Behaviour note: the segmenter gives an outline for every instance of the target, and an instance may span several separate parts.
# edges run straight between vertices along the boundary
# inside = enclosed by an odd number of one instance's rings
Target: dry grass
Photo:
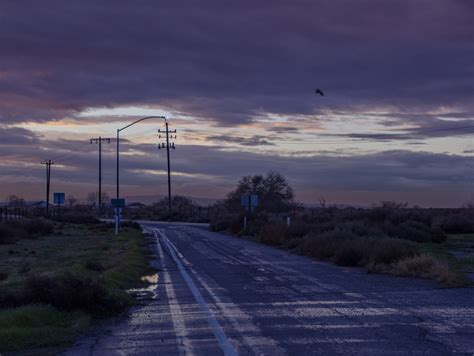
[[[421,254],[413,257],[406,258],[391,264],[374,264],[369,267],[369,272],[384,273],[388,273],[393,275],[424,278],[438,281],[443,284],[450,287],[463,287],[469,285],[469,281],[465,275],[454,269],[445,262],[440,261],[429,255],[425,254]]]

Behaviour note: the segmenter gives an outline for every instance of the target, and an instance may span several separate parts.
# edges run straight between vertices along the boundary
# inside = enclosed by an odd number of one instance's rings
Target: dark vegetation
[[[208,207],[203,207],[197,204],[187,197],[175,195],[171,199],[172,210],[170,212],[169,209],[168,198],[164,198],[156,202],[150,206],[138,206],[126,209],[123,214],[124,218],[128,219],[137,220],[177,221],[192,222],[210,222],[210,217]]]
[[[381,206],[368,209],[327,207],[323,203],[321,208],[305,209],[292,202],[291,189],[284,178],[274,173],[269,173],[270,177],[278,176],[278,185],[268,194],[263,187],[264,176],[245,177],[241,179],[236,190],[230,193],[225,203],[229,206],[237,206],[237,199],[241,194],[254,193],[258,194],[262,203],[253,213],[243,212],[226,215],[212,220],[210,226],[210,231],[224,231],[253,239],[259,242],[291,250],[314,258],[332,261],[338,265],[365,267],[368,272],[386,273],[435,279],[449,286],[462,286],[468,283],[468,279],[453,266],[426,251],[425,246],[440,245],[445,242],[449,234],[461,234],[474,233],[474,209],[432,209],[408,208],[406,203],[383,202]],[[285,218],[291,215],[291,223],[288,228]],[[244,215],[248,220],[247,228],[243,228]],[[287,207],[280,211],[274,207]]]
[[[55,221],[41,219],[35,220],[21,220],[5,223],[6,231],[15,233],[15,238],[8,237],[0,248],[0,351],[15,350],[32,347],[60,345],[71,341],[88,327],[94,319],[117,314],[133,303],[132,297],[127,293],[127,289],[140,285],[142,276],[152,271],[148,264],[148,246],[138,225],[133,222],[126,222],[119,238],[114,237],[112,225],[103,223],[90,216],[75,217],[65,215]]]
[[[423,253],[422,244],[441,244],[448,238],[446,232],[455,233],[474,233],[474,217],[472,211],[459,209],[389,209],[385,208],[363,209],[345,209],[330,208],[318,210],[314,216],[304,215],[293,217],[289,228],[284,219],[262,212],[249,216],[247,228],[243,229],[243,214],[224,217],[213,221],[210,226],[211,231],[227,231],[234,234],[250,237],[262,243],[293,250],[299,253],[320,259],[332,261],[338,265],[366,267],[369,272],[378,272],[425,277],[429,277],[453,286],[465,285],[466,280],[462,275],[435,261],[427,262],[430,257]],[[424,265],[411,269],[407,267],[416,263]],[[421,268],[424,272],[415,272]],[[401,263],[405,264],[403,269]],[[432,271],[431,276],[428,270]]]
[[[35,219],[30,219],[5,222],[0,223],[0,244],[10,244],[14,243],[19,240],[24,239],[35,239],[47,235],[51,234],[53,231],[54,225],[51,221],[40,218]]]

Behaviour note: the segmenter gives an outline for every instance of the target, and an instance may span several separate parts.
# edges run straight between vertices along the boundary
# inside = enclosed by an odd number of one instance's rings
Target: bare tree
[[[95,206],[98,205],[99,201],[99,193],[97,192],[90,192],[87,197],[87,201],[89,205]],[[102,206],[108,204],[106,203],[110,202],[110,198],[106,192],[102,192],[101,197],[101,204]]]
[[[22,198],[17,196],[18,195],[9,195],[7,199],[9,203],[9,206],[18,207],[27,205],[25,199]]]
[[[72,195],[68,195],[66,201],[69,207],[71,208],[77,204],[77,199]]]
[[[320,203],[321,208],[325,209],[326,207],[326,200],[324,196],[322,195],[321,195],[318,200],[319,200],[319,205]]]

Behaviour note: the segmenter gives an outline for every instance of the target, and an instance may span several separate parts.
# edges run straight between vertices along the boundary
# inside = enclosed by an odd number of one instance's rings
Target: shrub
[[[101,223],[101,221],[92,215],[84,214],[76,214],[69,213],[58,216],[54,216],[53,219],[54,220],[59,222],[77,224],[97,224]]]
[[[128,221],[123,221],[121,224],[121,226],[125,228],[126,227],[130,228],[135,229],[141,230],[142,229],[140,225],[140,224],[135,221],[131,220],[126,220]]]
[[[352,232],[338,229],[329,232],[325,232],[321,234],[315,234],[313,233],[306,236],[303,240],[300,250],[301,253],[311,256],[323,259],[331,259],[342,245],[349,240],[357,238]]]
[[[0,225],[0,244],[11,244],[15,243],[17,240],[28,237],[27,236],[27,232],[17,227],[6,224],[8,223],[3,223],[1,224]]]
[[[31,238],[35,238],[41,236],[48,235],[52,233],[54,229],[54,225],[50,221],[43,219],[34,219],[30,220],[24,219],[26,220],[17,220],[8,222],[0,223],[0,244],[11,244],[21,239]]]
[[[107,315],[123,309],[127,304],[126,300],[122,296],[112,294],[98,281],[88,277],[82,277],[76,276],[70,273],[66,273],[57,277],[39,276],[33,276],[27,279],[22,297],[21,304],[30,304],[39,303],[51,305],[61,310],[71,311],[74,310],[82,310],[96,314],[103,315]]]
[[[43,219],[35,219],[31,220],[20,220],[16,222],[19,226],[25,230],[29,237],[34,236],[43,235],[47,235],[51,234],[54,230],[54,224],[50,221]]]
[[[350,240],[345,240],[334,253],[333,259],[336,264],[346,266],[361,266],[365,264],[368,256],[367,255],[368,239],[362,238],[358,238]]]
[[[464,215],[460,213],[456,214],[453,214],[437,218],[435,224],[441,228],[444,232],[449,233],[470,233],[474,232],[474,220],[472,217],[468,217],[467,214]]]
[[[468,285],[469,281],[464,275],[449,267],[447,263],[439,261],[428,255],[424,254],[406,258],[389,265],[382,265],[372,266],[372,271],[380,273],[388,273],[400,276],[421,277],[421,278],[432,279],[451,287],[462,287]]]
[[[313,227],[313,226],[304,222],[300,221],[296,221],[292,223],[291,224],[288,230],[288,235],[292,238],[300,238],[304,236],[310,232]]]
[[[211,222],[209,227],[210,231],[228,231],[232,233],[236,234],[241,231],[243,224],[243,219],[244,219],[243,215],[228,215],[226,216],[215,219]]]
[[[262,227],[258,235],[261,242],[272,245],[281,245],[284,241],[288,239],[288,229],[285,223],[278,221],[276,222],[268,223]]]
[[[373,265],[374,264],[388,264],[393,263],[406,258],[415,256],[418,252],[417,246],[410,242],[397,239],[385,238],[386,239],[372,240],[370,246],[367,246],[369,255],[368,263]]]

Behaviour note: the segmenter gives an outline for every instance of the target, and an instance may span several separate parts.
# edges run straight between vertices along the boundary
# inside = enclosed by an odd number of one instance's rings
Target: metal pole
[[[102,171],[101,152],[101,145],[102,139],[100,135],[99,138],[99,186],[98,201],[98,205],[99,217],[101,213],[102,203],[101,199],[102,195],[101,182],[102,184]]]
[[[171,212],[171,189],[170,170],[170,155],[169,148],[170,150],[169,143],[169,136],[168,127],[168,123],[167,121],[165,122],[166,128],[166,140],[167,156],[167,160],[168,180],[168,204],[169,212]]]
[[[46,163],[47,175],[47,193],[46,191],[47,196],[46,215],[49,216],[49,210],[50,192],[50,185],[51,167],[51,160],[48,160]]]
[[[119,199],[119,135],[120,131],[121,130],[117,129],[116,146],[116,187],[116,198]]]
[[[116,146],[116,186],[116,197],[118,203],[119,195],[119,135],[120,131],[121,130],[117,129]],[[118,207],[115,207],[115,234],[117,237],[119,230],[119,214]]]

